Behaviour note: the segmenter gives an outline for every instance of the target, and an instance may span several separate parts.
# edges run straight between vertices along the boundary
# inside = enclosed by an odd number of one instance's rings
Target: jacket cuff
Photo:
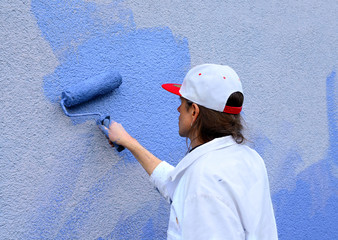
[[[171,197],[168,191],[168,187],[167,185],[169,181],[169,173],[176,168],[164,161],[162,161],[154,170],[152,174],[150,176],[150,181],[157,189],[166,199],[170,204],[171,200]]]

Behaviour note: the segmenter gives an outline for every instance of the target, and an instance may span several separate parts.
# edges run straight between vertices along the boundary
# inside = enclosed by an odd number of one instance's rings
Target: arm
[[[169,172],[173,170],[174,167],[167,163],[159,159],[152,154],[147,150],[126,132],[122,125],[115,122],[111,122],[109,129],[102,125],[98,126],[109,139],[109,143],[111,144],[115,143],[123,146],[131,151],[131,152],[150,176],[150,181],[155,185],[158,190],[169,203],[171,202],[172,194],[172,190],[168,184],[168,176]]]
[[[111,122],[109,129],[103,125],[99,125],[99,127],[109,139],[111,142],[116,143],[123,146],[129,150],[134,156],[150,176],[154,170],[162,161],[156,157],[147,150],[135,139],[128,134],[121,124],[115,122]]]

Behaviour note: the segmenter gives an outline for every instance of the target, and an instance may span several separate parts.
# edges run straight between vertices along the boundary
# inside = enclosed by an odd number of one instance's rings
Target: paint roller
[[[78,105],[91,100],[95,98],[109,93],[120,86],[122,82],[122,76],[117,72],[113,71],[109,71],[88,79],[84,81],[78,83],[74,85],[62,92],[61,96],[61,100],[60,104],[66,116],[72,117],[94,116],[99,117],[96,124],[101,124],[109,128],[110,122],[110,116],[104,116],[99,113],[90,113],[72,114],[67,111],[67,107],[68,108]],[[118,152],[120,152],[125,149],[123,146],[114,144]],[[105,133],[107,137],[107,133]]]

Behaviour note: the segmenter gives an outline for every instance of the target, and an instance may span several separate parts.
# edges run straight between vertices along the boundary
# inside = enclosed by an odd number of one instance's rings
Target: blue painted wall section
[[[160,85],[167,82],[180,81],[190,67],[190,59],[187,40],[175,38],[169,28],[136,29],[131,11],[122,7],[117,2],[109,5],[113,15],[118,16],[110,25],[95,17],[95,13],[100,13],[99,5],[82,1],[44,1],[32,0],[32,8],[43,35],[49,42],[60,63],[53,73],[44,78],[44,93],[52,103],[57,103],[60,99],[62,90],[84,79],[97,75],[106,70],[115,69],[123,76],[123,84],[110,95],[99,98],[71,109],[73,113],[90,112],[98,112],[111,116],[115,121],[122,122],[125,128],[130,130],[136,139],[141,139],[143,144],[156,155],[174,164],[184,153],[185,140],[177,139],[177,114],[176,110],[178,99],[169,94],[164,96]],[[90,221],[88,216],[94,201],[100,197],[101,192],[107,191],[108,187],[114,188],[114,178],[123,173],[119,166],[125,164],[120,162],[103,177],[89,192],[88,196],[81,201],[70,215],[64,225],[56,232],[57,223],[64,213],[66,205],[75,187],[76,177],[81,169],[81,161],[74,158],[73,163],[69,162],[70,168],[60,176],[59,180],[47,194],[45,206],[41,207],[40,212],[33,219],[32,231],[29,236],[48,238],[56,235],[58,239],[66,238],[71,239],[77,238],[85,222]],[[137,239],[145,234],[145,239],[161,239],[167,234],[158,227],[165,229],[167,225],[166,221],[161,221],[162,215],[152,216],[148,206],[155,203],[149,203],[133,216],[121,216],[119,223],[107,239]],[[135,162],[131,154],[126,152],[122,153],[125,162]],[[173,125],[155,124],[161,120],[172,119]],[[176,153],[172,153],[172,148],[166,146],[169,142],[171,146],[181,146]],[[84,119],[73,119],[74,124],[82,123]],[[86,141],[90,142],[92,136],[88,135]],[[164,135],[154,140],[152,136]],[[141,226],[140,222],[144,221],[147,225]],[[167,212],[166,208],[161,211]]]
[[[60,62],[54,73],[44,78],[44,90],[47,97],[53,102],[59,102],[62,90],[82,80],[99,74],[108,69],[116,69],[123,76],[123,83],[114,93],[76,107],[73,112],[98,112],[111,116],[115,120],[122,123],[127,128],[131,128],[135,137],[140,137],[145,141],[144,145],[150,145],[143,136],[146,132],[150,137],[153,133],[166,132],[166,137],[158,145],[164,145],[168,140],[177,141],[175,129],[170,129],[174,126],[161,126],[150,124],[157,122],[159,117],[166,119],[177,119],[176,106],[179,100],[170,96],[165,96],[161,90],[161,83],[176,81],[183,78],[186,72],[190,67],[190,59],[187,40],[175,38],[169,28],[135,29],[131,12],[119,6],[118,2],[110,6],[119,17],[112,25],[101,28],[100,24],[92,15],[99,10],[97,4],[80,1],[72,1],[72,5],[67,1],[32,1],[32,9],[36,16],[42,33],[50,43]],[[169,149],[164,148],[155,153],[165,156],[171,155]],[[166,109],[166,112],[155,111],[157,108]],[[74,123],[78,123],[75,118]]]
[[[282,1],[267,3],[260,1],[227,1],[89,0],[1,0],[0,8],[0,134],[0,239],[155,239],[165,239],[169,215],[169,205],[149,183],[147,174],[128,151],[118,153],[112,149],[91,118],[67,118],[59,105],[62,90],[108,70],[117,70],[123,77],[122,85],[111,93],[70,109],[70,113],[99,112],[119,122],[143,145],[158,157],[174,165],[186,154],[186,140],[178,137],[178,98],[161,89],[161,83],[180,82],[192,65],[210,62],[230,65],[239,73],[245,90],[244,117],[247,122],[249,142],[264,158],[268,172],[280,240],[325,240],[338,239],[338,191],[337,62],[337,1]]]
[[[338,208],[338,198],[337,191],[338,187],[337,170],[337,141],[338,137],[337,124],[337,93],[336,72],[332,71],[328,76],[326,80],[326,98],[327,108],[328,130],[330,134],[330,143],[325,158],[307,168],[299,174],[295,176],[295,167],[304,161],[301,156],[296,147],[285,153],[285,158],[284,165],[279,167],[278,179],[282,179],[278,185],[281,190],[272,195],[279,235],[279,239],[328,239],[326,240],[338,238],[338,229],[335,227],[338,222],[338,213],[334,210]],[[273,143],[270,139],[263,135],[259,135],[255,139],[253,147],[263,156],[267,148],[271,148]],[[285,184],[287,178],[295,178],[295,185],[291,188]],[[283,131],[290,132],[287,122]]]
[[[296,187],[292,190],[282,190],[274,195],[273,198],[277,223],[279,230],[279,235],[280,239],[297,239],[301,240],[314,239],[329,240],[338,238],[338,228],[336,227],[338,222],[338,197],[337,193],[338,185],[337,172],[337,141],[338,137],[337,118],[337,104],[335,99],[337,95],[336,71],[332,71],[326,79],[327,89],[327,108],[330,137],[330,144],[325,158],[310,167],[297,176]],[[301,161],[300,156],[296,153],[298,157],[297,161]]]

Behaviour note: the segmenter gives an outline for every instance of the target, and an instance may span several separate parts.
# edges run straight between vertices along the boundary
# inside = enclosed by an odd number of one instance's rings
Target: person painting
[[[167,234],[167,239],[190,239],[194,240],[203,239],[256,240],[272,240],[277,239],[277,233],[266,168],[262,159],[256,151],[243,144],[245,139],[242,133],[243,127],[240,114],[244,98],[240,79],[234,70],[228,66],[212,64],[205,64],[194,67],[189,71],[181,84],[165,84],[161,86],[166,90],[180,96],[181,104],[177,109],[180,114],[179,119],[179,135],[190,140],[189,152],[175,167],[159,159],[149,152],[124,130],[121,124],[113,122],[108,129],[101,125],[101,129],[109,138],[110,143],[116,143],[128,149],[140,163],[150,176],[150,180],[171,205],[169,224]]]

